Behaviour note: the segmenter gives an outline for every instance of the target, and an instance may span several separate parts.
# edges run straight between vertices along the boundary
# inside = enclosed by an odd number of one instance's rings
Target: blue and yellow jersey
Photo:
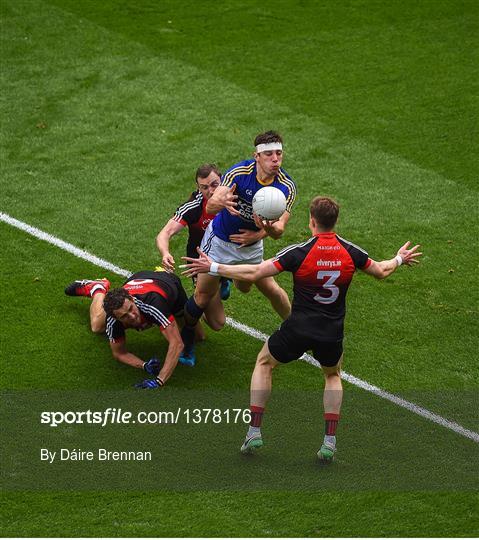
[[[295,183],[287,173],[281,168],[272,182],[266,183],[262,183],[257,180],[256,164],[255,160],[245,160],[233,166],[225,172],[222,178],[221,185],[229,187],[236,183],[235,195],[238,195],[237,203],[238,201],[237,210],[241,213],[241,217],[231,215],[225,208],[217,214],[213,221],[213,231],[215,235],[225,241],[229,241],[229,235],[239,233],[239,229],[247,229],[257,231],[258,229],[254,222],[253,217],[252,201],[255,194],[258,190],[267,185],[279,188],[284,194],[286,198],[286,210],[290,213],[296,197],[296,187]]]

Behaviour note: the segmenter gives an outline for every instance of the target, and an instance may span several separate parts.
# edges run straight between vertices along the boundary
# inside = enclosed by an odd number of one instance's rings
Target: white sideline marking
[[[341,377],[346,381],[395,404],[478,443],[479,443],[479,434],[443,417],[387,391],[381,389],[343,371]],[[14,218],[0,211],[0,220],[35,237],[45,241],[95,265],[127,278],[132,273],[92,254],[60,239]],[[226,322],[235,329],[262,341],[266,341],[269,336],[257,330],[227,316]],[[321,366],[311,355],[304,354],[301,359],[316,367]]]
[[[346,381],[365,390],[391,402],[414,413],[453,431],[478,443],[479,443],[479,433],[467,429],[455,422],[446,419],[412,402],[406,400],[398,396],[360,379],[346,372],[342,371],[341,378]],[[261,332],[242,323],[238,322],[228,316],[225,321],[234,328],[260,340],[266,341],[269,336]],[[304,361],[316,367],[321,368],[320,363],[307,353],[300,358]]]
[[[88,261],[100,267],[108,270],[119,275],[127,277],[131,275],[132,273],[116,266],[103,259],[99,258],[92,254],[45,232],[35,227],[29,225],[12,217],[0,211],[0,220],[19,229],[24,231],[33,236],[49,243],[80,258]]]

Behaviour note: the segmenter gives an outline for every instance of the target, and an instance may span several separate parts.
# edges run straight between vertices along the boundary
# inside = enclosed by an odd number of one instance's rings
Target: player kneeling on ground
[[[185,347],[191,347],[194,337],[194,327],[185,325],[180,333],[175,319],[183,319],[183,307],[187,297],[180,280],[177,276],[166,272],[141,271],[129,277],[122,287],[109,291],[110,283],[107,279],[75,281],[64,290],[68,296],[88,296],[92,298],[90,309],[91,330],[96,333],[106,332],[109,339],[113,357],[119,361],[136,368],[143,369],[155,378],[145,380],[135,386],[143,388],[155,388],[163,386],[172,374],[178,362],[179,357]],[[127,350],[125,330],[131,328],[141,331],[157,325],[168,342],[168,350],[162,367],[159,359],[153,358],[146,362]]]
[[[301,357],[306,351],[311,350],[315,359],[320,362],[325,378],[325,386],[323,398],[326,431],[323,444],[318,452],[319,459],[331,462],[336,451],[336,429],[339,419],[343,395],[340,373],[343,354],[343,333],[347,290],[357,268],[378,279],[384,279],[394,272],[401,264],[411,266],[422,253],[417,252],[419,245],[409,249],[409,241],[401,247],[394,258],[377,262],[370,259],[365,251],[339,236],[333,231],[339,214],[339,206],[330,198],[317,197],[311,202],[309,228],[314,236],[300,244],[292,245],[280,251],[276,257],[255,265],[239,265],[233,266],[215,263],[203,253],[199,259],[184,258],[189,262],[186,275],[209,272],[214,274],[241,280],[255,281],[286,271],[293,273],[294,291],[291,315],[267,341],[258,355],[251,382],[251,424],[240,452],[249,453],[262,446],[263,442],[260,428],[265,407],[271,392],[273,368]]]

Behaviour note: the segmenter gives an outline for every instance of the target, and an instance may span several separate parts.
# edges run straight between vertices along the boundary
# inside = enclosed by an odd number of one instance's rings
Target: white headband
[[[267,151],[280,150],[282,150],[282,143],[278,142],[271,142],[273,143],[260,144],[256,146],[256,152],[259,153]]]

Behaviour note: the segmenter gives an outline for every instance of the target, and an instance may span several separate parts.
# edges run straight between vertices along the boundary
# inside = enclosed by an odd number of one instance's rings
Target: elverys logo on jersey
[[[244,199],[238,198],[237,203],[237,209],[240,213],[242,218],[243,219],[247,221],[254,222],[253,216],[253,212],[252,203],[249,201],[245,201]]]
[[[317,261],[317,266],[333,268],[331,267],[339,267],[342,265],[342,261],[338,260],[326,260],[320,259],[318,260]]]

